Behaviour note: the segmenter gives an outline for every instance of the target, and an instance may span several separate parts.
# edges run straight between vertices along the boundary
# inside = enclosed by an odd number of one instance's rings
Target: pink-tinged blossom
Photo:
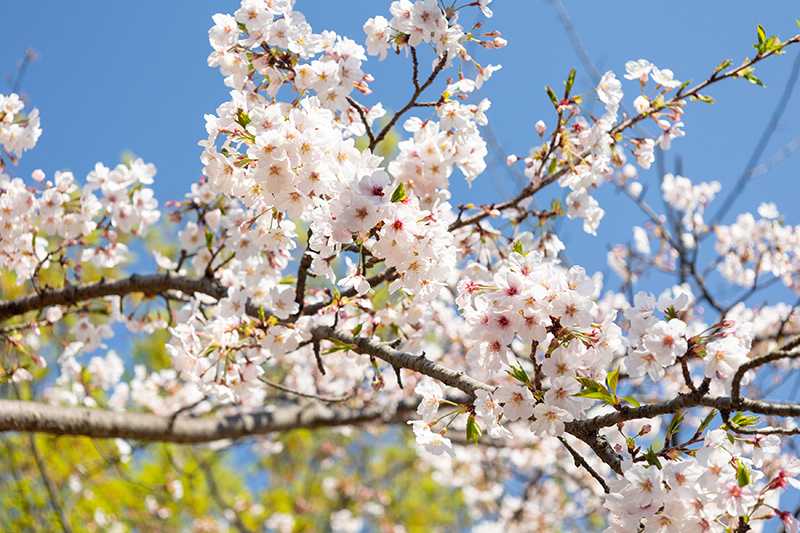
[[[554,436],[559,436],[563,434],[565,429],[565,422],[573,421],[573,416],[567,411],[558,407],[544,403],[536,404],[533,413],[534,419],[531,423],[531,429],[535,434]]]
[[[534,412],[534,399],[530,390],[526,387],[519,385],[505,385],[500,387],[495,391],[494,396],[495,401],[503,404],[503,414],[508,420],[513,421],[529,418]]]

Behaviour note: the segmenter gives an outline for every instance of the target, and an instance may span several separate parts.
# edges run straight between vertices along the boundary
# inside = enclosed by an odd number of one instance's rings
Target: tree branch
[[[316,340],[328,340],[333,339],[351,346],[351,350],[359,353],[373,356],[388,363],[394,367],[412,370],[436,379],[442,383],[465,392],[469,397],[474,397],[476,391],[480,389],[493,391],[494,387],[479,381],[467,375],[462,371],[456,371],[439,364],[432,360],[427,358],[424,353],[416,355],[396,350],[388,346],[379,344],[364,337],[354,337],[337,331],[330,327],[317,327],[311,332]]]
[[[151,295],[163,293],[171,290],[183,292],[187,294],[202,293],[219,300],[227,296],[227,289],[214,278],[194,278],[164,274],[134,274],[126,278],[112,281],[102,280],[88,285],[75,285],[54,289],[45,289],[37,293],[0,303],[0,322],[31,311],[40,310],[53,305],[74,305],[80,302],[109,296],[125,296],[129,294],[140,293]],[[396,279],[399,275],[394,268],[390,268],[367,279],[371,286]],[[302,315],[314,315],[332,302],[322,302],[304,306]],[[259,308],[248,301],[246,313],[255,318],[260,318]],[[353,297],[358,293],[354,287],[340,293],[344,297]],[[264,311],[269,316],[269,311]]]
[[[225,511],[230,509],[233,513],[233,525],[239,533],[250,533],[251,530],[244,524],[236,510],[229,506],[222,496],[215,478],[212,466],[202,460],[200,467],[203,473],[210,495],[222,512],[223,516],[227,518]]]
[[[385,137],[403,114],[415,106],[420,95],[431,85],[438,75],[443,70],[449,56],[445,53],[438,61],[430,75],[421,85],[415,82],[415,89],[410,99],[400,110],[396,112],[369,144],[369,149],[372,151]],[[415,61],[415,72],[417,67]],[[416,53],[414,57],[416,60]]]
[[[586,460],[580,453],[571,446],[564,437],[559,437],[559,440],[565,447],[572,456],[574,461],[575,466],[579,468],[582,467],[601,485],[606,494],[610,493],[610,489],[606,482]]]
[[[28,436],[29,446],[39,473],[48,495],[48,499],[51,507],[57,518],[62,531],[65,533],[71,533],[71,528],[58,498],[58,492],[52,479],[49,475],[36,443],[34,435],[30,434]]]
[[[340,407],[330,408],[321,405],[284,407],[271,411],[262,411],[205,418],[172,417],[130,412],[119,412],[79,407],[62,407],[32,401],[0,400],[0,431],[38,432],[59,435],[77,435],[98,438],[119,438],[136,440],[181,443],[199,443],[261,435],[304,428],[311,429],[370,423],[387,423],[405,420],[417,406],[409,402],[402,403],[395,412],[389,412],[383,407],[372,407],[357,409]]]
[[[742,174],[731,189],[718,211],[711,220],[710,226],[715,226],[722,220],[744,190],[748,182],[753,177],[754,172],[776,129],[786,109],[800,74],[800,54],[798,54],[794,61],[792,69],[781,96],[764,130],[761,135],[747,164]]]
[[[651,109],[633,116],[617,124],[609,133],[613,137],[624,130],[628,129],[657,112],[675,105],[682,101],[699,94],[705,88],[722,80],[737,76],[742,72],[763,60],[775,54],[775,52],[770,52],[746,61],[739,66],[722,73],[715,73],[707,79],[684,92],[679,92],[661,107]],[[532,196],[544,187],[557,180],[569,171],[569,167],[565,166],[556,172],[531,183],[520,191],[517,196],[504,202],[482,206],[483,211],[465,219],[459,219],[450,226],[450,231],[477,223],[485,218],[492,216],[495,211],[500,211],[514,207],[524,200]],[[800,42],[800,33],[783,42],[784,47]],[[580,160],[589,154],[588,152],[580,155]]]
[[[88,285],[72,285],[58,289],[45,289],[35,294],[0,303],[0,321],[31,311],[38,310],[55,305],[73,305],[83,301],[110,296],[123,296],[134,293],[141,293],[154,295],[170,290],[178,290],[187,294],[200,293],[219,299],[227,295],[227,289],[212,278],[203,278],[197,279],[163,273],[159,274],[142,275],[134,274],[129,277],[113,281],[102,280]]]
[[[791,359],[800,357],[800,350],[796,350],[800,345],[800,337],[797,337],[779,349],[763,356],[755,358],[741,365],[734,374],[731,387],[731,397],[734,402],[740,401],[740,394],[741,382],[746,372],[774,361],[782,359]]]

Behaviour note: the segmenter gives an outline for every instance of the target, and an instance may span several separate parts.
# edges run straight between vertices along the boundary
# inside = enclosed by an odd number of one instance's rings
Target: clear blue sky
[[[200,172],[198,140],[204,136],[203,114],[212,112],[227,96],[219,74],[206,66],[208,29],[214,12],[233,12],[238,2],[205,0],[120,2],[42,0],[38,2],[3,2],[0,14],[6,22],[0,41],[0,72],[10,74],[28,46],[40,53],[24,79],[24,93],[42,111],[44,134],[36,150],[26,155],[18,171],[23,175],[40,166],[48,172],[68,168],[81,177],[99,160],[113,165],[126,149],[157,165],[156,191],[161,201],[181,197]],[[625,60],[643,57],[674,70],[677,78],[701,80],[723,57],[738,60],[751,53],[757,22],[783,37],[793,33],[800,11],[794,2],[619,2],[566,2],[566,6],[583,41],[600,70],[613,69],[621,75]],[[511,45],[505,50],[477,53],[481,61],[504,64],[483,93],[494,101],[489,116],[496,136],[506,152],[522,153],[534,142],[533,123],[540,118],[553,124],[543,85],[559,86],[570,66],[578,67],[578,91],[588,94],[591,85],[550,3],[545,0],[494,1],[495,16],[484,27],[500,29]],[[798,49],[758,68],[768,87],[764,90],[737,79],[713,88],[716,105],[691,104],[685,118],[687,137],[676,141],[669,157],[681,156],[686,175],[697,180],[717,179],[728,186],[742,170],[780,94]],[[631,220],[640,225],[645,220],[628,201],[609,189],[598,196],[608,212],[600,228],[602,239],[584,237],[577,221],[564,226],[570,261],[583,264],[590,270],[604,270],[607,243],[629,239]],[[332,29],[362,41],[362,22],[370,16],[388,13],[388,0],[298,1],[298,8],[306,13],[315,30]],[[775,201],[791,222],[797,223],[798,155],[783,162],[751,185],[734,210],[751,209],[767,197]],[[409,64],[391,55],[385,62],[370,61],[364,69],[377,77],[373,87],[388,108],[396,108],[408,97]],[[515,182],[498,164],[468,191],[460,177],[452,182],[456,201],[488,202],[512,191]],[[800,94],[792,100],[766,154],[767,158],[800,133]],[[643,175],[644,184],[656,184],[655,172]],[[632,96],[638,89],[633,82],[624,86]],[[462,23],[474,21],[473,9]]]

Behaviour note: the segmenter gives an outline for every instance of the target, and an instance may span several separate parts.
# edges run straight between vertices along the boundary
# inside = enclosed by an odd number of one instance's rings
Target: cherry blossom
[[[491,90],[507,73],[484,57],[509,44],[499,30],[483,27],[493,14],[488,0],[444,6],[435,0],[396,0],[361,19],[362,34],[353,38],[313,26],[292,0],[242,0],[235,13],[213,15],[208,66],[218,70],[229,95],[205,117],[198,178],[180,200],[160,201],[155,194],[156,166],[134,155],[117,164],[97,163],[84,177],[62,169],[15,177],[16,164],[41,136],[39,113],[16,94],[0,95],[0,268],[3,274],[1,381],[38,401],[3,428],[111,438],[123,462],[135,453],[125,439],[209,443],[196,458],[217,460],[233,445],[266,459],[305,447],[279,435],[291,430],[328,431],[313,460],[315,469],[339,471],[312,488],[336,503],[318,523],[334,531],[403,530],[386,517],[390,492],[349,472],[373,467],[346,463],[363,446],[416,443],[396,453],[435,487],[453,491],[475,531],[582,530],[600,525],[610,531],[737,531],[772,521],[798,527],[782,496],[799,487],[800,465],[790,444],[800,406],[769,398],[796,365],[800,325],[796,304],[757,300],[771,279],[795,301],[800,279],[800,230],[771,202],[726,218],[729,196],[720,183],[655,172],[655,160],[690,129],[692,101],[709,102],[706,91],[722,80],[753,77],[754,66],[800,40],[774,41],[759,27],[756,57],[720,66],[700,85],[682,84],[671,70],[641,59],[614,66],[585,94],[576,94],[576,70],[545,92],[553,114],[534,123],[526,153],[493,155],[496,147],[485,139],[492,114]],[[616,190],[642,212],[626,238],[607,247],[611,277],[573,263],[561,223],[601,239],[606,190]],[[495,159],[519,168],[522,185],[509,199],[463,203],[453,191],[493,177]],[[248,502],[224,503],[220,518],[236,524],[238,513],[279,532],[305,526],[301,500],[282,512],[247,511]],[[382,101],[369,70],[373,60],[408,63],[409,103]],[[176,504],[194,497],[186,480],[170,479],[142,501],[142,513],[166,521]],[[89,529],[113,529],[110,518],[98,509]],[[67,488],[81,494],[83,480],[74,475]],[[136,355],[122,355],[127,334]]]

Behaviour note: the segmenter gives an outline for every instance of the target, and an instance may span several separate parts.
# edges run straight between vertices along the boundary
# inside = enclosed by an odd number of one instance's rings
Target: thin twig
[[[263,377],[259,377],[259,380],[268,386],[286,393],[305,398],[316,400],[327,403],[339,403],[344,402],[352,398],[350,394],[338,397],[325,396],[301,392],[271,381]]]
[[[47,492],[50,504],[57,518],[61,528],[64,533],[71,533],[71,527],[70,527],[63,509],[58,499],[58,494],[54,483],[50,477],[40,453],[33,434],[28,434],[29,446],[41,478]]]
[[[440,59],[427,79],[420,85],[416,87],[409,101],[397,112],[390,119],[370,143],[369,149],[374,150],[377,145],[381,142],[400,118],[404,114],[409,110],[415,106],[418,98],[433,82],[441,71],[443,70],[448,58],[447,52]]]
[[[251,530],[244,524],[236,510],[229,506],[224,500],[220,492],[211,466],[207,462],[201,461],[200,466],[205,478],[208,489],[211,496],[226,518],[227,518],[225,511],[231,509],[234,519],[233,524],[239,533],[250,533]]]
[[[610,493],[610,489],[609,487],[601,475],[587,462],[585,458],[578,453],[567,441],[564,437],[558,437],[559,440],[569,452],[572,456],[576,467],[585,469],[602,487],[605,493]]]
[[[365,127],[365,131],[369,141],[370,145],[376,144],[375,142],[374,135],[370,126],[367,115],[363,107],[352,98],[348,96],[346,99],[351,106],[356,110],[362,122]]]
[[[758,165],[760,160],[780,122],[785,112],[800,75],[800,52],[796,57],[782,94],[746,165],[744,170],[730,191],[717,212],[711,220],[710,226],[715,226],[723,219],[738,198],[743,192]]]

